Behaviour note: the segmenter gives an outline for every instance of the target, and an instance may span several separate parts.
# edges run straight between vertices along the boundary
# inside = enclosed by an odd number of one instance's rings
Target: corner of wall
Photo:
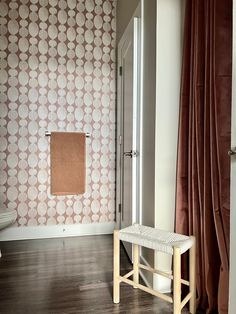
[[[157,0],[157,62],[156,75],[157,79],[156,84],[156,128],[155,173],[155,227],[159,229],[170,231],[174,231],[175,202],[176,184],[176,172],[177,154],[178,132],[179,110],[180,85],[182,62],[182,27],[183,11],[182,0]],[[155,268],[163,270],[171,273],[172,257],[156,252],[155,255]],[[170,292],[171,288],[171,281],[158,275],[154,275],[154,287],[160,291],[165,292]]]

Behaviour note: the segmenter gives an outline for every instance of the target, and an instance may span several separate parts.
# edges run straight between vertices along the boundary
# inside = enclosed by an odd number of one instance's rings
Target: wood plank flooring
[[[77,313],[86,314],[108,314],[129,313],[133,314],[152,313],[168,314],[172,312],[172,305],[158,299],[139,290],[124,284],[121,285],[121,303],[116,305],[112,301],[112,235],[96,236],[23,241],[1,242],[2,256],[0,260],[0,314],[73,314]],[[131,265],[122,246],[121,248],[121,273],[123,274],[131,270]]]

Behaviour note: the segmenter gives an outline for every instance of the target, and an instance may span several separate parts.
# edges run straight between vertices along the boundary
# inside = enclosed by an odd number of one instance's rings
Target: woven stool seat
[[[183,235],[165,231],[145,226],[137,224],[133,224],[133,225],[123,229],[119,231],[119,240],[125,241],[145,247],[162,252],[173,255],[173,248],[176,247],[180,248],[181,255],[182,254],[192,247],[193,243],[193,238]]]

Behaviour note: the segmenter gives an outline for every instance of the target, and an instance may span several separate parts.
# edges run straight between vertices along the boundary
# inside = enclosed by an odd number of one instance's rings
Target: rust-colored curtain
[[[227,152],[230,146],[231,112],[232,32],[232,0],[186,0],[184,45],[180,107],[179,143],[178,150],[176,208],[176,232],[196,236],[197,246],[197,282],[198,308],[204,310],[208,313],[228,313],[228,286],[229,264],[229,226],[230,204],[230,162]],[[187,263],[185,259],[183,273],[187,276]]]

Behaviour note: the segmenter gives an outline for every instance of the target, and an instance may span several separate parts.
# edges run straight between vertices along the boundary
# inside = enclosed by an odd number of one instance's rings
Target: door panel
[[[122,164],[122,188],[121,186],[122,194],[122,207],[121,224],[121,228],[124,228],[132,224],[132,158],[129,157],[124,154],[132,150],[133,136],[132,128],[133,122],[133,31],[132,25],[127,29],[126,39],[124,43],[123,47],[121,51],[122,61],[122,74],[120,78],[122,82],[122,118],[123,132],[122,136],[123,142],[121,154]],[[130,258],[132,259],[132,246],[128,243],[124,243],[125,248]]]
[[[137,170],[136,163],[136,154],[134,158],[133,153],[136,149],[137,135],[136,131],[137,127],[137,101],[138,97],[137,92],[137,86],[138,79],[136,74],[137,62],[137,39],[137,18],[132,19],[120,41],[118,47],[118,90],[117,94],[118,100],[118,111],[117,115],[118,121],[118,129],[117,138],[118,142],[117,151],[117,200],[121,205],[120,228],[124,228],[130,225],[134,222],[135,216],[134,214],[137,194],[136,191],[136,174]],[[130,244],[124,243],[125,248],[131,260],[132,258],[132,249]]]
[[[122,228],[126,227],[132,224],[132,158],[128,155],[124,154],[132,150],[133,136],[133,78],[133,44],[132,31],[130,35],[127,39],[127,46],[124,53],[123,58],[122,74],[123,86],[123,191],[122,214],[123,212],[121,223]]]

